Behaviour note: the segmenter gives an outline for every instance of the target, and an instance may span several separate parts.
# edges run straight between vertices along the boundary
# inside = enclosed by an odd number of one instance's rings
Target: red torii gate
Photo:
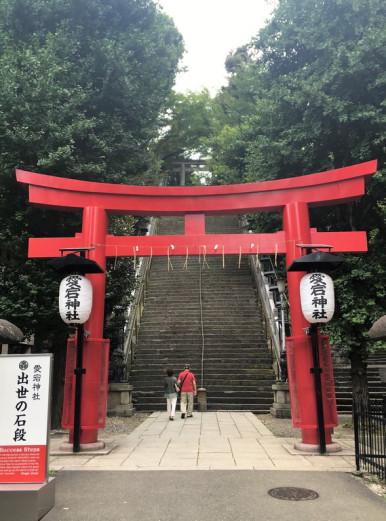
[[[333,252],[367,252],[366,232],[319,232],[310,226],[308,207],[343,203],[361,197],[365,192],[365,177],[376,173],[376,160],[347,167],[310,175],[279,180],[235,185],[188,187],[158,187],[122,185],[82,181],[17,170],[17,181],[29,185],[29,202],[48,208],[83,211],[82,231],[71,238],[33,238],[29,240],[29,258],[47,258],[61,256],[61,249],[89,248],[89,257],[105,269],[106,257],[129,256],[177,256],[202,254],[204,246],[206,255],[236,254],[286,254],[287,267],[302,254],[300,244],[330,244]],[[86,370],[83,380],[81,439],[83,445],[97,443],[98,429],[105,426],[106,409],[109,341],[103,338],[105,282],[105,274],[88,275],[93,284],[94,302],[92,313],[84,328],[89,332],[84,347],[84,366]],[[300,304],[299,283],[302,273],[288,272],[288,289],[293,336],[286,340],[293,425],[302,430],[302,441],[305,447],[319,444],[313,377],[310,372],[312,357],[306,330],[309,325],[303,317]],[[282,212],[284,231],[265,234],[205,234],[205,215],[244,214],[259,211]],[[184,235],[142,236],[114,236],[107,233],[109,213],[148,216],[185,215],[185,231]],[[326,412],[325,424],[327,445],[331,443],[331,428],[337,425],[335,398],[328,341],[325,337],[321,363],[324,368],[323,387],[323,400]],[[74,343],[69,341],[66,370],[66,388],[63,421],[63,427],[73,429],[73,402],[75,351]]]

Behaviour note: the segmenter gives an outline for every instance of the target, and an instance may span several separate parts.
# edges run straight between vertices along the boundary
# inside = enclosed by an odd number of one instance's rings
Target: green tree
[[[170,156],[185,156],[190,157],[195,154],[202,153],[206,154],[206,144],[205,139],[211,135],[213,123],[213,104],[208,90],[204,89],[199,92],[188,92],[187,94],[177,93],[172,93],[170,99],[171,105],[164,117],[164,129],[162,138],[160,141],[158,151],[161,158],[166,159]]]
[[[347,346],[353,369],[354,391],[366,393],[365,372],[366,358],[369,348],[366,332],[374,320],[384,313],[385,259],[386,230],[384,204],[386,193],[385,139],[386,135],[386,35],[385,31],[386,13],[383,0],[280,0],[271,20],[250,43],[234,65],[226,95],[232,99],[227,105],[234,108],[229,120],[240,153],[237,164],[233,165],[217,136],[218,152],[213,146],[214,158],[220,157],[218,180],[231,177],[244,181],[285,178],[340,167],[375,158],[379,160],[379,171],[369,184],[367,195],[355,204],[312,211],[312,224],[320,229],[364,229],[368,231],[370,251],[366,256],[349,256],[337,283],[337,299],[339,307],[330,329],[335,346]],[[243,108],[246,86],[250,86],[248,114]],[[235,123],[235,113],[241,108],[242,114]],[[265,219],[264,228],[271,223]]]
[[[172,93],[170,100],[170,106],[163,116],[163,128],[157,146],[156,152],[158,157],[162,164],[162,168],[171,183],[173,183],[173,176],[171,173],[175,164],[195,159],[201,158],[206,159],[208,152],[208,140],[214,131],[213,126],[215,120],[213,101],[207,89],[197,92],[188,92],[187,94],[177,93]],[[192,182],[191,178],[188,182]]]
[[[27,333],[35,331],[38,349],[44,343],[55,344],[53,337],[64,329],[59,323],[56,300],[57,282],[40,261],[27,261],[27,237],[69,235],[79,230],[80,216],[40,210],[30,207],[21,186],[15,182],[15,167],[78,179],[126,183],[144,183],[158,175],[154,146],[161,124],[160,115],[166,109],[182,49],[182,40],[171,19],[161,12],[153,0],[3,0],[0,4],[0,257],[0,316],[14,322]],[[110,285],[121,291],[106,307],[109,313],[124,302],[132,284],[131,261],[126,260],[108,276]]]

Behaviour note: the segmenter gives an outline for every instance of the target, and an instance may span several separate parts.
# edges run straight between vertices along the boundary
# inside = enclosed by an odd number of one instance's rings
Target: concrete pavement
[[[192,419],[170,421],[164,411],[153,414],[131,433],[110,435],[105,454],[57,455],[61,439],[54,437],[51,444],[51,470],[57,470],[55,507],[44,517],[44,521],[173,521],[181,517],[196,521],[384,521],[386,517],[386,502],[374,494],[357,478],[350,473],[354,469],[353,442],[350,438],[339,439],[344,451],[325,456],[304,454],[293,449],[294,438],[277,438],[253,414],[246,412],[219,412],[195,413]],[[294,501],[275,499],[267,493],[274,487],[299,487],[313,490],[320,496],[313,500]]]
[[[90,472],[61,472],[58,476],[55,508],[45,516],[43,521],[175,521],[182,518],[191,521],[384,521],[386,517],[386,502],[374,494],[352,475],[340,472],[333,473],[260,470],[216,471],[179,471]],[[267,493],[272,487],[304,487],[320,494],[318,499],[298,502],[274,499]]]
[[[193,418],[182,420],[178,415],[174,421],[169,421],[166,412],[155,412],[130,434],[111,435],[106,440],[110,449],[107,454],[95,454],[59,455],[58,447],[62,439],[53,439],[51,443],[51,452],[50,469],[55,470],[110,471],[161,470],[286,470],[309,471],[338,471],[349,472],[354,470],[354,456],[353,441],[349,439],[338,440],[344,451],[324,456],[307,454],[293,449],[294,438],[276,438],[256,416],[249,412],[217,412],[195,413]]]

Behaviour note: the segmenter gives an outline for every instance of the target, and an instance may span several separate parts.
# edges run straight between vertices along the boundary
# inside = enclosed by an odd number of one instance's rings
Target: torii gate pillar
[[[308,446],[316,449],[319,444],[319,433],[316,427],[317,422],[316,415],[316,401],[313,376],[310,370],[313,366],[312,351],[310,347],[310,338],[306,332],[309,326],[302,313],[299,288],[301,279],[305,273],[299,272],[287,272],[287,283],[290,306],[292,337],[287,338],[286,342],[289,383],[290,387],[292,420],[294,425],[302,429],[302,443],[297,448],[304,448]],[[298,244],[312,244],[308,205],[306,203],[294,202],[286,205],[283,210],[283,224],[286,241],[286,267],[290,266],[294,260],[302,255],[302,251]],[[335,392],[326,389],[326,379],[330,378],[333,383],[332,364],[328,364],[323,368],[324,390],[324,406],[326,414],[325,423],[325,441],[330,452],[341,448],[332,443],[331,436],[331,428],[338,424],[335,399]],[[328,352],[321,358],[322,362],[330,352],[330,346],[325,342],[324,348]]]
[[[85,339],[83,349],[83,364],[86,369],[82,384],[82,402],[81,431],[80,435],[81,449],[89,450],[103,448],[105,443],[98,441],[98,429],[105,427],[106,409],[106,399],[108,388],[109,340],[103,338],[106,275],[104,274],[87,275],[93,286],[93,308],[89,319],[84,326]],[[106,265],[105,242],[108,229],[108,215],[104,208],[87,206],[83,209],[82,224],[82,235],[85,244],[89,245],[88,258],[94,261],[105,271]],[[69,442],[72,447],[73,435],[75,381],[73,373],[76,357],[76,347],[75,338],[70,338],[67,343],[67,353],[64,402],[63,407],[62,426],[69,429]],[[67,444],[62,445],[67,449]]]

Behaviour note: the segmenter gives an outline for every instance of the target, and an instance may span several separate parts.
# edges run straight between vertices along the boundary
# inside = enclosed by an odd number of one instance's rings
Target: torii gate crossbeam
[[[17,170],[17,181],[29,185],[29,199],[31,203],[58,210],[83,210],[82,231],[71,238],[34,238],[29,240],[29,258],[60,257],[62,248],[90,248],[89,257],[105,268],[106,257],[133,256],[199,255],[244,254],[285,254],[287,266],[302,253],[299,244],[322,243],[330,244],[335,252],[367,252],[366,232],[319,232],[309,225],[309,207],[344,203],[361,197],[365,190],[365,178],[376,172],[376,160],[347,167],[310,175],[279,180],[235,185],[188,187],[157,187],[118,185],[74,180]],[[287,342],[292,417],[294,425],[302,430],[302,439],[305,446],[318,444],[316,409],[313,387],[311,351],[305,329],[309,326],[301,312],[299,288],[300,273],[288,273],[288,286],[292,328],[292,335]],[[84,347],[86,372],[83,385],[84,389],[81,424],[81,443],[86,445],[97,442],[97,429],[104,427],[107,396],[108,341],[103,338],[105,275],[89,275],[94,291],[94,304],[92,314],[85,327],[89,334]],[[149,215],[185,215],[185,231],[183,235],[134,237],[117,237],[108,234],[108,214]],[[214,215],[256,213],[260,211],[283,212],[283,231],[270,234],[205,234],[205,215]],[[325,425],[327,444],[331,444],[331,430],[337,423],[334,386],[331,380],[331,362],[328,341],[324,338],[324,365],[326,376],[323,383],[323,400],[327,412]],[[64,425],[72,430],[73,384],[72,365],[75,346],[68,344],[66,401],[64,409]]]

